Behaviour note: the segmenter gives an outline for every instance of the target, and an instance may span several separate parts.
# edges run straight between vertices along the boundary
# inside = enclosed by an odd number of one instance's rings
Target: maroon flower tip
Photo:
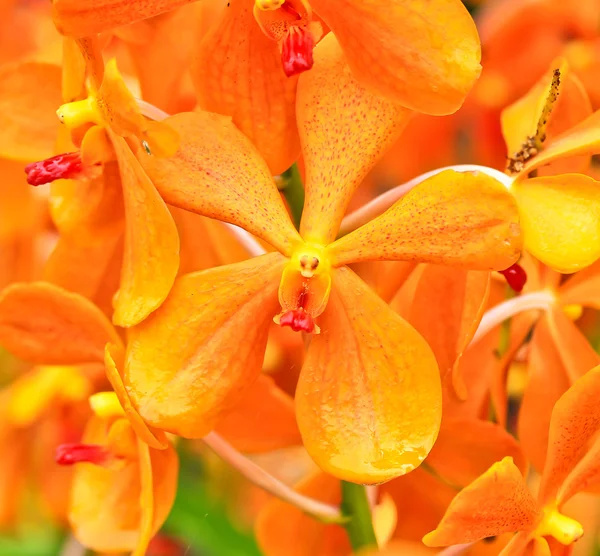
[[[71,465],[82,462],[92,463],[98,465],[102,465],[107,463],[111,457],[109,452],[104,446],[89,444],[62,444],[57,447],[55,455],[55,460],[58,465]]]
[[[74,179],[78,177],[82,174],[83,166],[79,151],[61,154],[38,162],[31,163],[24,167],[27,174],[27,182],[31,185],[36,186],[53,182],[58,179]]]
[[[314,38],[311,32],[305,27],[291,26],[283,39],[281,55],[284,73],[289,77],[299,74],[312,68],[314,63],[313,56],[313,51],[315,44]]]
[[[301,331],[309,333],[313,333],[315,329],[315,324],[313,318],[304,309],[300,308],[287,311],[280,316],[279,323],[281,327],[289,326],[295,332]]]
[[[510,267],[500,272],[505,278],[508,284],[513,290],[517,292],[521,292],[523,288],[527,281],[527,275],[524,269],[520,265],[515,263]]]

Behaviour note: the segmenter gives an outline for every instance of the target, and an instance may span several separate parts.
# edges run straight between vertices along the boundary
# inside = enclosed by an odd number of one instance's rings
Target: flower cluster
[[[600,478],[600,186],[595,155],[600,154],[600,2],[555,0],[479,2],[474,18],[461,0],[55,0],[49,3],[12,0],[0,4],[0,419],[5,455],[0,464],[0,525],[18,532],[36,504],[67,538],[63,553],[185,554],[191,540],[165,524],[186,487],[179,465],[211,465],[205,446],[221,457],[221,472],[246,478],[231,504],[238,518],[250,523],[264,556],[312,556],[458,554],[547,555],[594,554],[597,546]],[[241,553],[224,544],[215,555]]]

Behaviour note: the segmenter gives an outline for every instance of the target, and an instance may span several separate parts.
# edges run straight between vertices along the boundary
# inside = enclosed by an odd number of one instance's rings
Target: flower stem
[[[299,228],[299,227],[304,205],[305,193],[299,170],[295,162],[291,167],[282,174],[284,184],[282,190],[282,192],[289,206],[292,215],[292,219],[296,227]]]
[[[372,522],[371,510],[365,486],[356,484],[349,482],[341,481],[342,502],[341,507],[343,514],[349,519],[344,525],[352,547],[355,552],[368,547],[378,547]]]

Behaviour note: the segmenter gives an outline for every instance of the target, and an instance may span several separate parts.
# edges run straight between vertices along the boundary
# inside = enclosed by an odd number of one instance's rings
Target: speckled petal
[[[347,62],[335,37],[330,33],[317,46],[314,51],[315,63],[313,69],[301,75],[298,86],[297,117],[306,171],[305,187],[306,195],[301,225],[301,234],[306,241],[326,244],[335,239],[342,219],[353,193],[371,168],[400,134],[411,116],[411,112],[371,93],[358,83],[347,66]]]
[[[293,246],[301,241],[287,214],[270,172],[268,168],[248,138],[239,131],[228,117],[203,112],[178,114],[164,121],[179,133],[181,143],[175,156],[168,159],[149,156],[142,152],[137,153],[139,160],[164,200],[168,203],[192,212],[238,225],[268,242],[286,255],[291,254]]]
[[[355,262],[371,260],[404,260],[446,265],[475,270],[506,269],[518,259],[522,245],[517,206],[512,196],[499,182],[482,173],[447,170],[428,179],[412,190],[383,214],[351,233],[334,242],[329,248],[334,266]]]
[[[230,116],[238,128],[249,137],[254,145],[264,158],[273,174],[278,174],[288,169],[300,154],[300,146],[295,116],[297,76],[287,77],[282,69],[281,56],[277,42],[265,36],[254,18],[252,11],[254,2],[245,0],[235,0],[223,10],[222,20],[203,37],[192,68],[200,107],[206,110]]]
[[[423,538],[424,544],[428,546],[447,546],[472,542],[504,533],[523,531],[534,527],[538,518],[538,509],[536,503],[525,482],[521,473],[509,456],[493,465],[482,475],[465,488],[453,499],[438,527]]]

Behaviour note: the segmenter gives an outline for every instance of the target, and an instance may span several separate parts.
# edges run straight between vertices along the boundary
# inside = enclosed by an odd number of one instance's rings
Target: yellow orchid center
[[[113,418],[124,417],[125,415],[124,411],[115,393],[113,392],[99,392],[89,397],[89,402],[93,412],[99,417],[103,419],[109,419]]]
[[[294,251],[289,262],[284,269],[279,289],[279,300],[283,311],[275,317],[274,321],[282,326],[289,326],[295,331],[302,331],[310,333],[319,333],[320,329],[313,320],[325,310],[329,296],[331,287],[331,261],[324,247],[320,245],[305,243]]]
[[[534,535],[539,537],[550,536],[554,538],[563,545],[569,545],[578,540],[583,534],[583,527],[579,522],[571,518],[560,513],[555,504],[544,507],[542,519],[535,531]]]
[[[582,315],[583,311],[583,306],[576,304],[569,305],[563,306],[563,311],[570,319],[574,321],[579,319]]]

